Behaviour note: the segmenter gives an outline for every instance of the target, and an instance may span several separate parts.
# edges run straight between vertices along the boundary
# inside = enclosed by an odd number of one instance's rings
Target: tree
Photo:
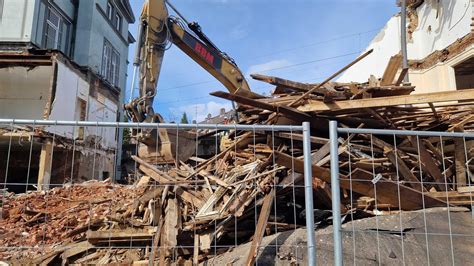
[[[183,124],[187,124],[189,123],[188,120],[186,112],[184,112],[181,119],[180,123]]]
[[[130,128],[124,128],[123,131],[122,140],[122,144],[125,145],[130,144],[132,138]],[[127,116],[124,115],[123,120],[123,122],[128,122],[128,120]]]

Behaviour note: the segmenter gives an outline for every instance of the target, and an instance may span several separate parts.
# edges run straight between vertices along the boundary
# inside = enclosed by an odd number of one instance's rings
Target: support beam
[[[296,91],[302,92],[306,92],[310,90],[314,87],[320,84],[310,84],[293,81],[277,77],[258,74],[251,74],[251,77],[254,79],[269,83],[273,85],[280,86]],[[314,90],[314,94],[315,93],[321,94],[328,97],[335,98],[347,99],[349,97],[344,93],[333,90],[329,90],[323,87],[321,87]]]
[[[293,108],[285,106],[278,106],[266,103],[245,97],[220,91],[209,93],[211,95],[222,98],[235,101],[240,104],[249,105],[258,108],[271,111],[273,112],[280,113],[286,116],[291,119],[295,119],[301,121],[307,121],[312,117],[305,113],[299,111]]]
[[[456,178],[457,188],[464,187],[467,185],[466,164],[466,148],[464,144],[466,139],[462,138],[454,138],[455,154],[455,164]],[[459,132],[463,132],[465,128],[461,127],[456,127],[453,131]]]
[[[250,266],[254,265],[256,258],[258,254],[258,249],[261,243],[265,230],[270,213],[273,200],[273,188],[269,193],[265,195],[259,216],[252,242],[249,251],[245,265]]]
[[[464,100],[474,100],[474,89],[465,89],[466,90],[436,92],[431,93],[407,95],[364,99],[339,101],[330,103],[326,103],[319,101],[309,100],[309,103],[296,108],[300,111],[307,112],[336,111],[337,110],[347,110],[364,108],[383,107],[413,104],[424,104],[440,102],[444,102]]]
[[[46,142],[42,144],[42,146],[40,156],[39,166],[38,179],[37,190],[39,191],[48,190],[49,188],[51,176],[52,161],[53,151],[53,144],[51,140],[46,140]]]
[[[383,203],[388,203],[397,207],[399,206],[398,196],[404,199],[401,203],[401,209],[406,210],[412,210],[421,209],[427,207],[446,207],[446,202],[429,196],[425,193],[423,193],[403,185],[399,185],[397,182],[382,178],[376,183],[377,196],[377,200]],[[351,183],[348,176],[339,175],[340,187],[344,189],[351,189],[355,192],[370,197],[375,197],[374,190],[374,184],[371,182],[373,178],[373,174],[369,172],[360,169],[356,169],[351,175],[352,179]],[[279,152],[275,152],[276,160],[277,164],[290,168],[294,167],[295,172],[303,173],[304,168],[304,164],[303,160],[297,159],[285,154]],[[316,165],[312,165],[312,176],[327,182],[331,182],[330,170]],[[398,194],[398,185],[400,190],[400,194]]]
[[[398,54],[391,57],[387,66],[384,73],[380,83],[381,86],[385,86],[394,84],[394,81],[396,74],[402,63],[402,56]]]

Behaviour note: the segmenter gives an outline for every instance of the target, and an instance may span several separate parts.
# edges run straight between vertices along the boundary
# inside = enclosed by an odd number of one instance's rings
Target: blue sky
[[[385,24],[388,19],[399,11],[394,0],[170,0],[188,21],[197,21],[201,26],[203,31],[221,50],[233,57],[241,70],[246,76],[252,90],[261,93],[269,94],[273,87],[268,84],[252,80],[249,76],[250,72],[276,76],[307,83],[321,81],[355,58],[367,45],[375,35]],[[221,107],[228,109],[232,106],[229,102],[209,95],[211,91],[226,90],[220,83],[176,47],[172,46],[165,54],[154,105],[155,112],[159,113],[168,121],[179,120],[183,112],[187,112],[188,118],[200,121],[209,113],[216,115]],[[143,0],[130,0],[138,22]],[[128,60],[132,62],[135,47],[131,45]],[[130,32],[136,37],[137,25],[130,25]],[[129,79],[132,72],[129,65]],[[126,87],[130,86],[129,80]]]

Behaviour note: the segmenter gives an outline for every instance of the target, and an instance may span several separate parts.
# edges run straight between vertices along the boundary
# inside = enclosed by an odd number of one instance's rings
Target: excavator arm
[[[135,57],[131,96],[132,98],[135,79],[138,73],[139,98],[131,99],[124,107],[126,113],[130,120],[137,122],[164,122],[159,114],[155,114],[153,108],[153,101],[157,93],[157,86],[164,54],[171,44],[175,45],[219,81],[233,94],[240,90],[250,91],[249,86],[242,73],[232,58],[217,48],[201,30],[200,26],[195,22],[189,23],[184,19],[168,15],[167,4],[165,0],[146,0],[141,12],[137,45]],[[168,135],[173,133],[162,130],[134,130],[134,134],[147,147],[141,147],[138,156],[148,158],[155,158],[154,163],[171,163],[177,157],[173,153],[175,146]],[[191,155],[193,151],[185,152],[180,151],[178,156],[183,156],[179,160]],[[188,140],[192,142],[195,138],[189,135]],[[180,140],[180,148],[186,145]],[[180,16],[179,12],[170,4],[168,3],[176,12]],[[180,139],[187,138],[180,133]]]

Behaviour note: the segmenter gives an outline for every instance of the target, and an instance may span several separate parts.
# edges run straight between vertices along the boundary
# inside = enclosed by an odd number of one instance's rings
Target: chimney
[[[225,108],[221,108],[220,111],[220,115],[224,115],[225,113]]]

